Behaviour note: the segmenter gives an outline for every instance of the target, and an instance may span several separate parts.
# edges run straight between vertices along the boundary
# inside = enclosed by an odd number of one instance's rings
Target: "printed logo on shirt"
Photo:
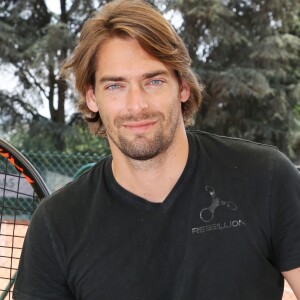
[[[212,202],[210,206],[203,208],[200,212],[200,219],[205,223],[209,223],[213,221],[216,209],[220,207],[224,207],[230,210],[235,211],[237,210],[237,205],[232,201],[228,201],[228,202],[220,200],[220,199],[216,194],[214,188],[211,186],[206,186],[205,188],[212,198]],[[210,231],[227,229],[241,227],[246,226],[246,222],[239,219],[211,224],[207,224],[204,226],[196,227],[192,228],[192,234],[197,234],[206,232]]]
[[[216,223],[207,225],[205,226],[196,227],[192,228],[192,234],[199,234],[211,231],[217,230],[221,230],[235,228],[242,227],[246,226],[246,222],[243,221],[239,219],[238,220],[234,220],[223,222]]]
[[[212,197],[212,201],[211,205],[207,207],[202,209],[200,212],[200,217],[203,222],[207,223],[213,220],[215,212],[215,210],[219,207],[223,206],[228,208],[234,211],[238,209],[237,208],[236,204],[232,201],[226,202],[219,199],[216,194],[213,187],[209,186],[206,186],[205,188],[211,196]]]

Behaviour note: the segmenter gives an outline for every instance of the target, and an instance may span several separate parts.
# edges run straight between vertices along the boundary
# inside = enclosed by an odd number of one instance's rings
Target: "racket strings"
[[[32,215],[38,204],[38,199],[32,187],[28,182],[23,174],[17,171],[15,167],[11,165],[7,158],[5,159],[1,156],[0,165],[0,242],[0,300],[8,300],[12,299],[12,290],[18,266],[22,248],[29,223]]]

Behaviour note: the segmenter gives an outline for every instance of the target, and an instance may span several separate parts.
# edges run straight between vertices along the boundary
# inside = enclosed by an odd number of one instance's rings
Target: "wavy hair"
[[[154,7],[142,0],[114,0],[104,6],[96,12],[84,23],[77,46],[71,55],[64,63],[61,70],[61,76],[66,79],[72,76],[75,78],[75,86],[80,96],[78,103],[78,108],[88,123],[92,132],[105,137],[105,130],[99,112],[92,112],[88,107],[86,103],[86,87],[89,86],[95,87],[95,78],[97,54],[102,45],[105,41],[114,37],[127,38],[132,38],[138,41],[138,42],[144,50],[174,71],[180,83],[185,80],[190,88],[190,96],[187,102],[182,103],[182,113],[185,126],[191,125],[194,115],[200,106],[202,101],[202,86],[198,81],[191,68],[191,60],[187,49],[182,40],[168,21]]]

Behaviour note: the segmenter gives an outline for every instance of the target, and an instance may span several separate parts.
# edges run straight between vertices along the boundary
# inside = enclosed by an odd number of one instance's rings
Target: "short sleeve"
[[[290,270],[300,266],[300,174],[291,162],[281,153],[278,150],[274,168],[274,175],[272,184],[271,201],[272,243],[276,261],[278,267],[281,272]]]
[[[63,299],[65,300],[73,298],[65,281],[64,273],[57,259],[59,254],[56,252],[54,243],[52,239],[52,235],[45,223],[43,211],[43,202],[33,215],[32,220],[28,229],[23,248],[20,260],[18,272],[13,294],[15,300],[34,300]]]

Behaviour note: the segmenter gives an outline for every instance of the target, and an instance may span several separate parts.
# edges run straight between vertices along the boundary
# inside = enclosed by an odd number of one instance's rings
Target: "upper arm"
[[[272,185],[271,210],[271,225],[272,223],[271,239],[274,257],[274,261],[279,270],[283,272],[299,268],[300,266],[300,174],[288,159],[282,154],[278,153],[274,171],[274,175]]]
[[[66,283],[65,275],[59,260],[59,253],[57,253],[53,239],[53,234],[51,233],[46,225],[41,207],[40,206],[34,214],[26,236],[20,260],[17,277],[14,289],[14,295],[16,300],[31,299],[47,300],[48,299],[72,299],[70,291]]]
[[[282,272],[283,275],[291,287],[293,291],[297,298],[298,299],[300,299],[300,267],[288,271]]]
[[[275,169],[275,174],[273,184],[273,195],[272,199],[274,200],[272,204],[273,228],[272,240],[276,259],[278,267],[289,284],[297,298],[300,300],[300,173],[285,156],[279,154]]]

